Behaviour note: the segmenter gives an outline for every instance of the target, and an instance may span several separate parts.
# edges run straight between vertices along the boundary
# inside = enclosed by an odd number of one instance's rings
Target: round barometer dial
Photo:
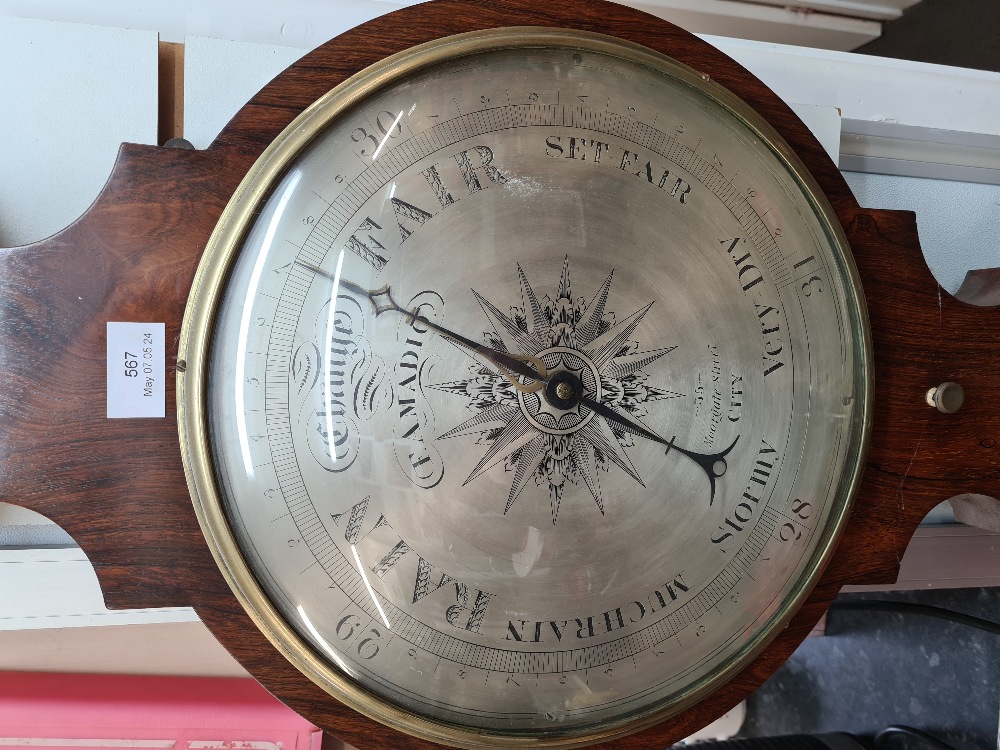
[[[212,548],[242,602],[274,644],[311,679],[361,712],[418,736],[449,744],[584,744],[637,730],[688,707],[742,669],[785,624],[815,581],[845,521],[866,443],[870,382],[866,320],[846,241],[826,201],[787,146],[746,106],[690,69],[635,45],[584,33],[519,28],[448,38],[394,57],[355,77],[304,112],[264,154],[227,210],[201,267],[186,321],[187,372],[181,377],[182,435],[196,506]]]

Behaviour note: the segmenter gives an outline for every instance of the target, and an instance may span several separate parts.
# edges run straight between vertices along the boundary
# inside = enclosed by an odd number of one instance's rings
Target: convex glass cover
[[[365,714],[427,738],[459,745],[521,741],[575,745],[638,729],[692,704],[748,663],[806,596],[845,521],[865,446],[870,384],[866,321],[846,242],[821,193],[788,148],[749,108],[688,68],[633,45],[581,33],[516,29],[450,38],[393,58],[355,78],[306,111],[264,155],[223,217],[199,274],[186,323],[188,372],[182,377],[182,425],[188,470],[206,536],[239,597],[277,647],[312,679]]]

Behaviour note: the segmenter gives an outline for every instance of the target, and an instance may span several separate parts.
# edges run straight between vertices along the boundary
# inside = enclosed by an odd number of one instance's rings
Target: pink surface
[[[319,750],[322,732],[272,697],[256,682],[246,679],[194,678],[0,672],[0,746],[42,748],[135,748],[145,750]]]

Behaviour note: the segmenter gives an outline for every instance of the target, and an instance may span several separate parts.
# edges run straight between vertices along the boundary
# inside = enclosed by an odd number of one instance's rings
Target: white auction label
[[[107,418],[161,418],[165,416],[165,323],[107,322]]]

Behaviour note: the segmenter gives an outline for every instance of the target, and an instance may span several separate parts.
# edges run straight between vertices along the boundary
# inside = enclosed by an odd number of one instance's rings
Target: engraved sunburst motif
[[[487,450],[463,484],[469,483],[501,462],[513,476],[504,514],[532,479],[537,486],[548,486],[552,521],[555,525],[566,484],[584,482],[603,516],[600,474],[614,464],[642,485],[642,479],[626,453],[633,444],[634,434],[620,424],[607,420],[580,403],[567,410],[554,407],[540,394],[520,391],[498,370],[477,360],[469,369],[472,377],[430,386],[466,398],[473,416],[440,436],[440,440],[465,435],[479,435],[477,442]],[[539,357],[551,373],[569,372],[582,384],[584,397],[608,406],[641,423],[648,402],[679,397],[683,394],[649,386],[644,368],[677,347],[643,351],[629,338],[652,306],[651,302],[617,323],[614,314],[606,310],[613,270],[588,304],[586,298],[572,295],[568,255],[554,296],[539,299],[518,265],[523,307],[511,307],[509,317],[473,289],[473,293],[494,329],[483,334],[487,345],[502,352]]]

